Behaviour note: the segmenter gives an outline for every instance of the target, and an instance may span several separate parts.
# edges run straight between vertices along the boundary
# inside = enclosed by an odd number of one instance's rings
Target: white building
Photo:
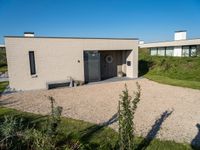
[[[138,78],[138,39],[132,38],[91,38],[69,37],[46,37],[34,36],[34,33],[25,33],[25,36],[5,36],[5,43],[8,67],[9,81],[10,87],[19,90],[26,90],[50,88],[50,86],[61,86],[67,84],[69,77],[76,81],[91,82],[103,80],[117,76],[121,74],[130,78]]]
[[[196,56],[200,56],[200,38],[198,39],[187,39],[187,32],[185,31],[176,31],[174,35],[174,41],[160,42],[144,43],[139,45],[140,48],[146,48],[150,50],[150,55],[155,56],[153,55],[162,56],[170,56],[183,57]]]

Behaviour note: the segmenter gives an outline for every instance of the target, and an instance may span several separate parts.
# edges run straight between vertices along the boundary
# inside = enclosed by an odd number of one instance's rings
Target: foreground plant
[[[15,148],[12,146],[16,146],[17,147],[20,142],[21,137],[22,139],[23,123],[23,119],[19,119],[15,118],[12,116],[4,116],[4,120],[0,125],[0,149],[11,149]]]
[[[60,125],[61,119],[62,110],[63,108],[59,106],[56,106],[55,108],[55,99],[53,97],[49,96],[48,99],[50,100],[51,106],[51,113],[49,117],[48,124],[48,134],[51,136],[55,136],[57,134],[58,126]]]
[[[134,131],[135,133],[134,123],[133,121],[135,112],[137,108],[137,105],[140,100],[141,92],[141,88],[137,81],[136,83],[137,89],[137,91],[133,93],[135,97],[133,99],[133,97],[129,95],[129,92],[127,88],[127,85],[125,85],[125,89],[120,96],[119,106],[118,110],[119,120],[119,149],[122,150],[133,150],[134,148]]]
[[[51,106],[51,112],[46,125],[44,128],[40,129],[36,129],[34,126],[30,128],[28,123],[26,127],[22,124],[26,124],[24,123],[22,118],[18,118],[13,116],[5,116],[3,122],[2,120],[2,124],[0,121],[0,149],[25,149],[44,150],[48,150],[55,149],[56,141],[56,136],[59,134],[58,131],[61,121],[61,119],[62,107],[58,106],[55,106],[55,100],[52,96],[47,98],[50,100]]]

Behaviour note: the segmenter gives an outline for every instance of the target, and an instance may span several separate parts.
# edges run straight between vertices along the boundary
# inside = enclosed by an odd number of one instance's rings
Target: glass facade
[[[182,49],[182,56],[186,57],[190,56],[190,50],[189,46],[183,46]]]
[[[196,49],[197,47],[197,53],[196,51],[197,56],[200,56],[200,45],[197,45]]]
[[[173,56],[174,48],[172,47],[166,47],[166,56]]]
[[[173,56],[173,52],[174,48],[172,47],[160,47],[156,48],[150,48],[150,55],[153,56]]]
[[[152,56],[156,56],[157,54],[157,48],[151,48],[150,51],[150,55]]]
[[[174,47],[170,46],[172,47],[164,47],[150,48],[150,55],[153,56],[174,56]],[[200,45],[191,45],[189,46],[182,46],[182,56],[185,57],[191,57],[200,56]]]
[[[165,56],[165,48],[163,47],[159,47],[158,50],[158,56]]]
[[[183,46],[182,49],[182,56],[187,57],[192,56],[195,57],[193,56],[198,56],[198,54],[197,47],[199,46]]]
[[[197,56],[197,47],[195,46],[191,46],[190,51],[190,56]]]

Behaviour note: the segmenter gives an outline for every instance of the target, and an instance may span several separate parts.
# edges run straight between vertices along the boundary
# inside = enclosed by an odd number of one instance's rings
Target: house
[[[141,42],[139,46],[142,49],[149,49],[150,53],[150,55],[155,56],[155,55],[160,56],[170,56],[183,57],[200,56],[200,38],[198,39],[187,39],[187,32],[185,31],[176,31],[174,35],[174,41],[159,42],[145,43]]]
[[[132,38],[90,38],[68,37],[43,37],[35,36],[34,33],[29,32],[24,34],[24,36],[5,36],[5,44],[7,57],[10,88],[17,90],[28,90],[49,88],[50,85],[55,84],[63,84],[70,78],[85,82],[91,82],[98,81],[118,76],[120,73],[127,77],[134,78],[138,78],[138,39]]]
[[[0,50],[5,50],[5,45],[0,44]]]

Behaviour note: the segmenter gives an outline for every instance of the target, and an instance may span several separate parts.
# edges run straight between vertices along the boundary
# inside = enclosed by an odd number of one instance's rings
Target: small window
[[[35,61],[34,51],[29,51],[29,55],[30,69],[30,73],[31,75],[35,75],[36,74]]]

